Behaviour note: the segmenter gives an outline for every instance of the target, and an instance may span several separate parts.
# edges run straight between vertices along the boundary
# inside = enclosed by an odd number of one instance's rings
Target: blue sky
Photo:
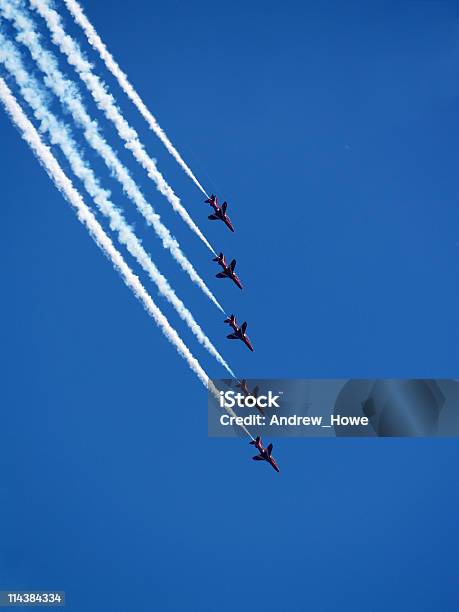
[[[207,439],[206,391],[141,308],[91,240],[2,112],[0,116],[1,217],[2,327],[0,344],[2,437],[0,449],[0,588],[65,589],[70,610],[241,610],[270,606],[273,610],[457,610],[458,440],[334,440],[282,439],[276,445],[281,475],[251,461],[246,441]],[[228,200],[236,234],[206,220],[209,211],[199,192],[168,155],[88,47],[83,45],[170,183],[216,248],[236,257],[244,291],[216,278],[208,251],[171,210],[86,95],[85,100],[143,190],[226,308],[248,322],[255,353],[223,340],[227,332],[218,311],[180,271],[92,153],[87,155],[162,270],[240,377],[457,377],[459,102],[459,8],[455,2],[338,2],[128,3],[113,0],[110,4],[88,0],[82,5],[116,58],[204,185]],[[211,376],[224,375],[140,272],[143,282]],[[84,40],[60,2],[69,31]],[[62,57],[60,66],[74,78]]]

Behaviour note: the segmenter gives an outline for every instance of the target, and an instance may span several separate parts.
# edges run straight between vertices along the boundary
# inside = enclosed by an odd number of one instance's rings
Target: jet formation
[[[228,205],[226,201],[220,206],[216,195],[213,194],[204,201],[213,208],[213,213],[207,217],[210,221],[221,220],[231,232],[235,232],[234,226],[227,214]],[[218,278],[230,278],[238,288],[242,290],[243,286],[238,276],[235,272],[236,263],[236,259],[232,259],[229,265],[222,251],[211,261],[215,262],[223,269],[215,275]],[[227,338],[231,340],[241,340],[251,352],[255,351],[246,333],[247,323],[245,321],[239,326],[235,317],[232,313],[223,321],[232,327],[232,333],[228,334]],[[256,461],[266,461],[278,472],[280,471],[275,459],[271,456],[273,445],[269,444],[265,449],[259,435],[255,439],[250,442],[260,453],[252,458]],[[244,379],[236,385],[246,397],[250,396],[257,397],[259,389],[255,387],[252,392],[248,388],[246,379]],[[257,409],[264,415],[262,407]]]

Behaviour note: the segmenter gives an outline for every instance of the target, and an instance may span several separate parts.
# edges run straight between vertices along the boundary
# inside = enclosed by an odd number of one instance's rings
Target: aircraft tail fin
[[[257,436],[255,440],[252,440],[249,444],[253,445],[257,445],[260,441],[261,440],[260,436]]]

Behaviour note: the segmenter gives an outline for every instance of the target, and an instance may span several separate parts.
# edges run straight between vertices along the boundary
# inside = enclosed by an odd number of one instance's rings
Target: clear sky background
[[[1,227],[0,258],[3,291],[1,300],[0,589],[65,589],[70,611],[254,610],[451,611],[458,608],[458,440],[283,439],[274,445],[282,474],[249,460],[253,453],[244,440],[207,439],[207,393],[114,272],[1,111],[0,116]],[[208,221],[209,207],[130,104],[89,47],[83,45],[175,190],[217,250],[237,258],[244,291],[216,278],[209,252],[174,213],[127,151],[85,92],[85,99],[143,190],[228,311],[247,321],[255,352],[225,340],[227,330],[218,311],[182,273],[94,156],[87,154],[162,270],[240,377],[458,377],[459,140],[459,7],[457,2],[163,2],[84,1],[83,6],[106,43],[205,187],[228,200],[236,234]],[[158,303],[212,377],[225,375],[159,296]],[[84,41],[61,2],[57,4],[70,31]],[[157,290],[138,272],[155,298]],[[61,68],[75,77],[61,57]]]

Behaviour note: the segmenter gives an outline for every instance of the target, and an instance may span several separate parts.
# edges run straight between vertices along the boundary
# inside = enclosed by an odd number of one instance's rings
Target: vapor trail
[[[69,64],[73,66],[91,94],[100,110],[102,110],[109,121],[113,123],[120,137],[125,143],[125,147],[130,150],[140,165],[146,170],[148,175],[155,183],[157,188],[167,199],[175,210],[185,222],[204,242],[211,252],[215,253],[213,248],[183,206],[177,196],[159,171],[154,160],[147,154],[135,131],[128,123],[115,103],[114,99],[98,76],[92,72],[91,65],[84,57],[77,42],[64,31],[59,14],[52,8],[47,0],[30,0],[31,5],[45,21],[51,34],[52,41],[66,57]]]
[[[85,188],[100,210],[110,221],[110,228],[117,233],[119,241],[124,244],[130,253],[148,274],[161,293],[172,305],[200,342],[221,365],[234,377],[234,373],[214,346],[169,284],[166,278],[162,275],[121,213],[111,201],[109,192],[102,188],[88,163],[81,156],[68,128],[49,111],[44,93],[34,77],[29,76],[22,63],[21,57],[15,47],[0,33],[0,60],[17,82],[22,96],[32,109],[35,117],[40,123],[40,131],[48,133],[52,143],[59,146],[67,159],[74,173],[83,183]]]
[[[206,197],[209,197],[204,189],[194,174],[173,145],[164,131],[158,123],[128,79],[126,74],[122,70],[103,42],[93,26],[84,13],[81,7],[76,0],[64,0],[67,7],[76,22],[83,30],[90,45],[97,51],[104,62],[107,68],[117,80],[121,88],[130,99],[147,122],[151,130],[154,132],[177,162]]]
[[[219,309],[222,313],[225,311],[181,250],[179,244],[160,220],[160,217],[146,200],[126,168],[120,161],[115,152],[100,134],[98,123],[90,117],[83,103],[78,89],[72,81],[66,78],[60,70],[53,54],[43,48],[38,34],[33,23],[21,9],[17,0],[0,0],[0,9],[3,17],[11,21],[18,32],[17,40],[25,45],[39,68],[45,75],[45,82],[49,89],[57,96],[64,108],[70,113],[76,124],[82,128],[87,142],[102,158],[116,180],[120,182],[126,195],[132,200],[147,222],[151,225],[162,242],[164,247],[169,250],[174,258],[181,267]]]
[[[3,79],[0,76],[0,99],[11,119],[57,188],[75,210],[79,220],[86,227],[96,243],[112,263],[121,276],[124,282],[141,302],[145,309],[177,351],[206,388],[217,397],[220,395],[199,363],[146,291],[136,275],[132,271],[126,263],[83,200],[79,193],[65,174],[49,149],[42,141],[38,133],[17,102]],[[254,439],[245,426],[241,426],[247,435]],[[232,408],[226,408],[231,416],[236,416]]]
[[[0,76],[0,98],[7,112],[24,139],[28,144],[58,189],[76,211],[78,219],[84,224],[99,247],[110,260],[127,285],[142,303],[147,312],[154,320],[168,340],[174,345],[178,353],[183,357],[205,387],[208,386],[209,378],[199,363],[146,291],[136,275],[134,274],[92,213],[84,202],[81,196],[61,168],[48,147],[44,145],[36,129],[28,119],[10,91],[4,80]]]

